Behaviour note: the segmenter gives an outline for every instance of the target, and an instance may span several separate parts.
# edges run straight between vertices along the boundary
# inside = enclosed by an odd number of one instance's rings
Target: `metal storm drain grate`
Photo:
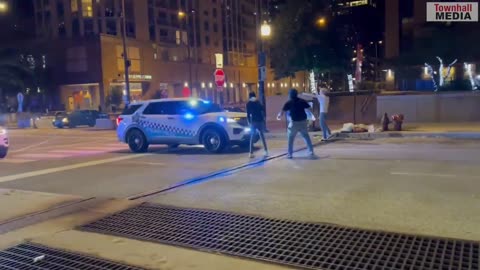
[[[300,268],[329,270],[350,269],[399,269],[420,270],[427,269],[450,270],[479,270],[479,243],[456,240],[440,239],[355,229],[330,225],[280,220],[210,211],[164,207],[152,204],[143,204],[81,227],[82,230],[169,244],[273,262]]]
[[[26,243],[1,251],[0,252],[0,269],[29,270],[98,270],[141,270],[141,269],[105,260],[73,253],[50,248],[45,246],[30,243]]]

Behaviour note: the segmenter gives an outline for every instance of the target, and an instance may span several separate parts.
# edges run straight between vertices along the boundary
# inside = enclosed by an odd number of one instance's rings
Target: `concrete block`
[[[35,124],[38,129],[47,129],[53,128],[52,122],[53,118],[40,118],[35,120]],[[33,127],[33,122],[32,125]]]
[[[95,128],[98,129],[109,130],[113,130],[117,127],[115,127],[115,123],[113,120],[107,119],[97,119],[96,121]]]

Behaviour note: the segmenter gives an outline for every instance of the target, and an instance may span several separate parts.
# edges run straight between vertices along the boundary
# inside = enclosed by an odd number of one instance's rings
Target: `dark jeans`
[[[264,130],[263,132],[265,126],[264,122],[254,122],[250,124],[251,131],[250,132],[250,152],[252,155],[253,151],[253,143],[256,132],[258,132],[262,141],[264,148],[265,151],[269,151],[268,150],[264,134]]]

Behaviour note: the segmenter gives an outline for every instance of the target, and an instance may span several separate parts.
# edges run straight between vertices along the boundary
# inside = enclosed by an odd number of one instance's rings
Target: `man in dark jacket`
[[[310,105],[304,100],[298,97],[298,91],[295,89],[291,89],[289,92],[289,96],[290,100],[284,104],[282,111],[277,115],[277,120],[280,120],[284,113],[289,112],[290,116],[290,121],[288,127],[288,153],[287,158],[291,159],[293,156],[293,144],[297,133],[300,133],[304,139],[308,149],[311,158],[316,158],[314,151],[312,142],[310,137],[308,133],[308,129],[307,116],[306,109],[310,109]]]
[[[251,92],[249,95],[249,100],[246,105],[247,115],[248,122],[251,129],[250,132],[250,150],[249,154],[250,158],[254,158],[253,151],[253,143],[256,132],[258,132],[262,141],[264,147],[265,153],[264,157],[268,157],[268,150],[264,134],[263,129],[265,125],[264,121],[265,117],[264,108],[257,99],[255,93]]]

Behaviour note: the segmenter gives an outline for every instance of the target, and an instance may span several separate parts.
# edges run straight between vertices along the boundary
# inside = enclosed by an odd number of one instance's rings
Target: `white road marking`
[[[45,159],[51,159],[66,158],[71,156],[72,155],[65,154],[47,153],[33,153],[29,154],[25,154],[17,155],[15,156],[21,158]]]
[[[85,150],[55,150],[48,152],[50,153],[69,154],[73,155],[82,154],[95,154],[106,153],[103,151]]]
[[[5,176],[0,177],[0,182],[6,182],[38,176],[50,174],[60,172],[93,166],[110,163],[126,160],[134,159],[147,156],[152,154],[134,154],[125,156],[93,161],[58,167],[55,168],[45,169],[23,173]]]
[[[137,162],[131,161],[133,162],[127,162],[130,164],[141,165],[158,166],[166,166],[166,163],[154,162]]]
[[[128,150],[128,147],[75,147],[75,149],[82,150],[94,150],[107,152],[114,151],[124,150]]]
[[[457,175],[449,174],[435,174],[425,173],[407,172],[391,172],[391,175],[395,175],[412,176],[420,176],[437,177],[450,178],[454,178],[458,177]]]
[[[42,141],[42,142],[27,146],[17,150],[10,151],[10,153],[17,153],[22,152],[29,149],[40,146],[49,142],[49,139],[46,139],[48,140]]]
[[[16,164],[20,164],[32,162],[37,161],[35,160],[24,159],[8,158],[8,157],[5,159],[0,160],[0,164],[5,163]]]

